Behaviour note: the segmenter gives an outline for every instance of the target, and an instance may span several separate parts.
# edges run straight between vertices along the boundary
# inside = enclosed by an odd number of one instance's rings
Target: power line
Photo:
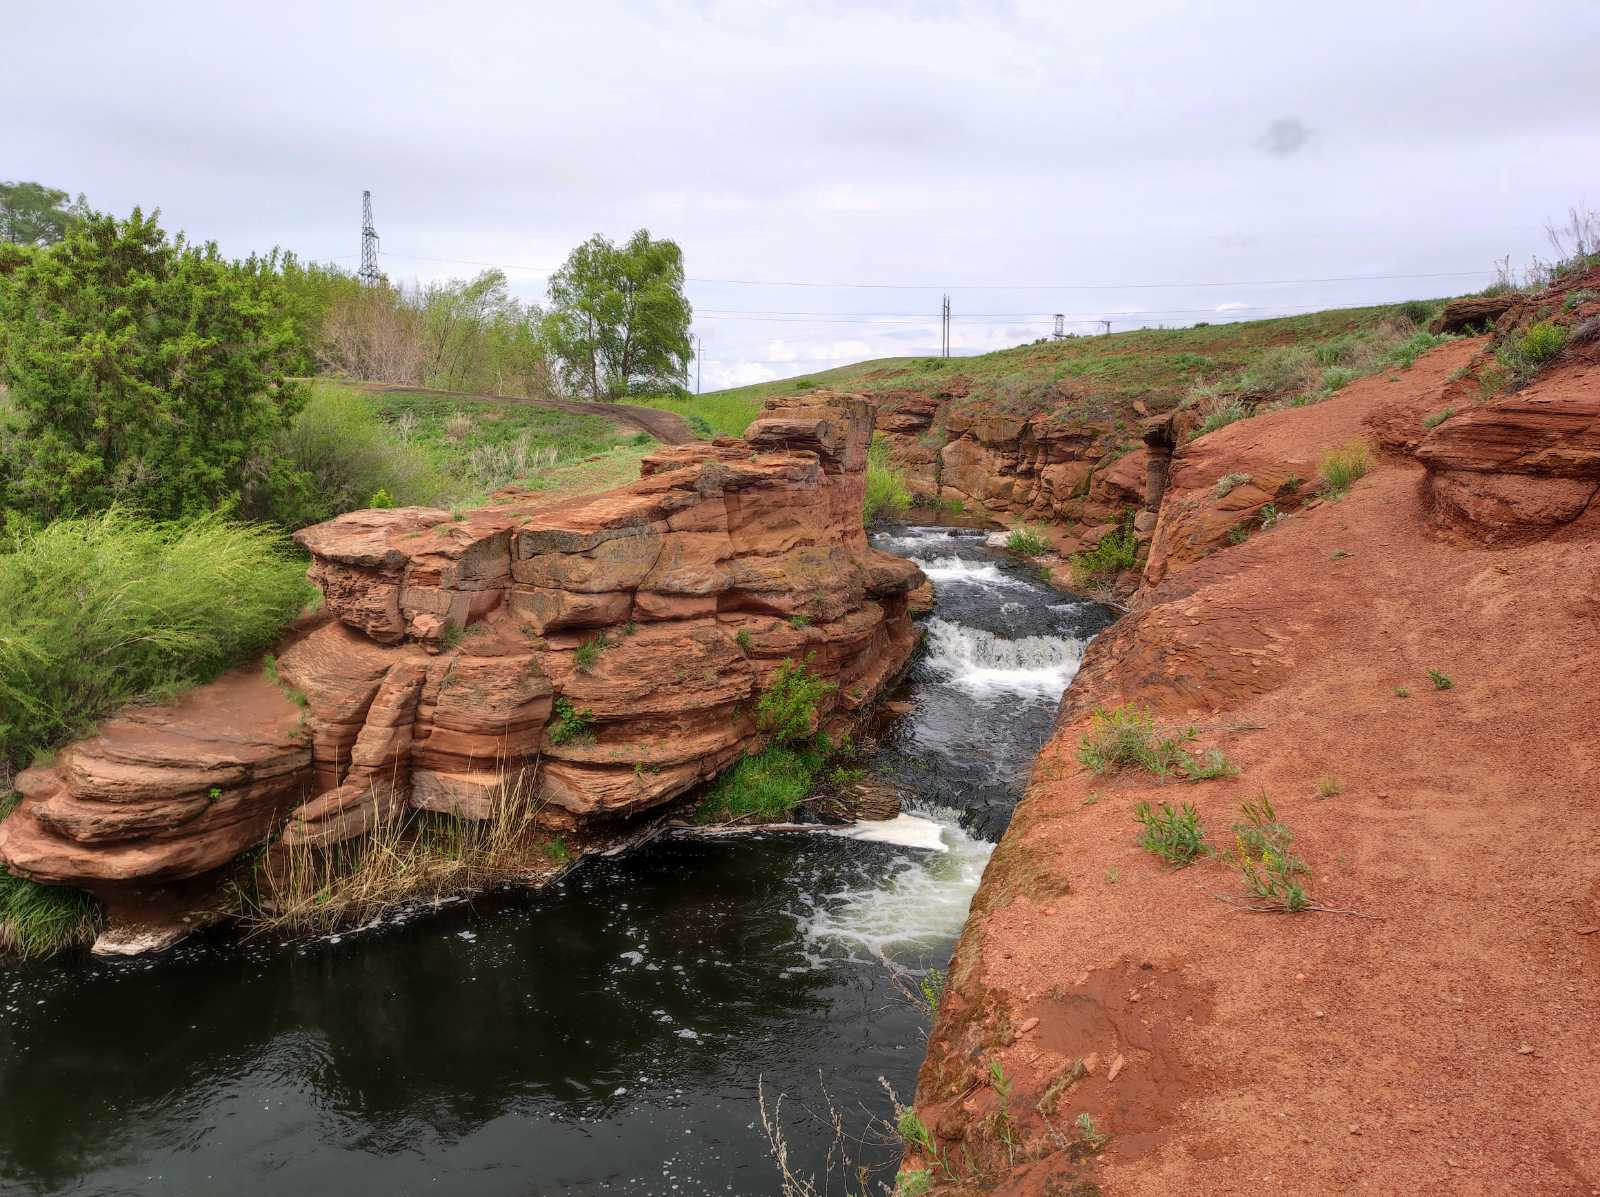
[[[1275,286],[1367,281],[1402,281],[1485,276],[1489,271],[1479,269],[1469,271],[1404,274],[1379,274],[1290,279],[1121,283],[977,284],[818,282],[791,280],[763,280],[686,276],[686,281],[706,284],[850,289],[949,290],[1116,290]],[[436,257],[384,250],[385,256],[447,264],[473,265],[531,272],[546,277],[556,268],[477,260]]]

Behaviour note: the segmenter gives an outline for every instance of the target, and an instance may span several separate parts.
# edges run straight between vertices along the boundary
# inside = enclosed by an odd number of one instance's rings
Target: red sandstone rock
[[[21,807],[0,826],[0,862],[43,881],[116,888],[200,876],[282,829],[284,843],[325,847],[363,834],[412,807],[483,819],[501,794],[541,795],[555,822],[633,815],[683,793],[763,742],[751,716],[752,700],[786,659],[800,659],[837,686],[819,714],[831,722],[869,702],[901,671],[915,643],[906,596],[924,581],[916,565],[869,548],[861,521],[871,408],[859,398],[814,395],[771,411],[752,426],[750,439],[672,446],[647,458],[638,483],[577,500],[502,491],[491,505],[462,516],[418,507],[352,513],[299,532],[330,619],[283,650],[272,681],[257,668],[195,690],[174,705],[131,708],[94,738],[62,751],[54,766],[23,773]],[[584,717],[589,732],[555,742],[550,721],[558,698]]]

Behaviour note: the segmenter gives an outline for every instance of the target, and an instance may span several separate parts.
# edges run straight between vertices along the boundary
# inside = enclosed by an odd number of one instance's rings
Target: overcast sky
[[[872,357],[937,351],[940,294],[952,294],[955,353],[973,353],[1048,334],[1052,315],[1170,324],[1465,291],[1485,284],[1494,259],[1544,251],[1543,224],[1576,203],[1600,208],[1600,4],[1593,0],[1293,3],[954,3],[472,3],[4,3],[0,5],[0,179],[39,179],[114,211],[159,206],[168,225],[238,254],[279,244],[316,259],[358,261],[360,190],[371,188],[387,273],[400,279],[472,275],[481,263],[504,264],[518,295],[540,300],[547,270],[595,231],[621,238],[640,225],[683,245],[708,389]],[[1303,283],[1366,275],[1452,275]]]

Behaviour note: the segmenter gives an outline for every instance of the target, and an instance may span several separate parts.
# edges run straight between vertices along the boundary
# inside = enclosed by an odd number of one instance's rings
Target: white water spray
[[[1084,650],[1083,642],[1069,637],[1035,636],[1009,639],[934,617],[927,621],[927,663],[945,675],[947,683],[972,691],[1007,691],[1056,699],[1065,689],[1077,672]]]

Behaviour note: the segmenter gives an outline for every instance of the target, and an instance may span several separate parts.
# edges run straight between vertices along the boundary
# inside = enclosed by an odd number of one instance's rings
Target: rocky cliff
[[[276,656],[162,705],[133,707],[17,780],[24,800],[0,828],[0,862],[27,878],[88,888],[113,906],[210,873],[271,837],[324,847],[362,834],[412,807],[480,819],[506,787],[533,779],[543,824],[562,829],[607,824],[669,803],[761,743],[752,703],[785,660],[800,660],[837,686],[819,714],[842,721],[871,701],[902,670],[916,642],[906,596],[923,579],[914,565],[870,548],[861,520],[871,409],[859,398],[829,397],[768,409],[740,439],[672,446],[645,460],[640,481],[594,497],[562,500],[509,491],[470,513],[414,508],[360,511],[298,533],[325,601],[321,617],[293,630]]]
[[[1599,721],[1600,484],[1594,446],[1599,347],[1595,277],[1500,307],[1493,334],[1440,347],[1403,374],[1371,376],[1321,403],[1241,420],[1178,450],[1133,611],[1092,644],[1021,804],[986,873],[952,964],[918,1086],[917,1109],[931,1136],[908,1160],[940,1192],[1163,1194],[1182,1192],[1591,1192],[1600,1177],[1594,1118],[1600,1090],[1600,884],[1592,848],[1597,771],[1588,730]],[[1134,766],[1096,773],[1079,753],[1098,707],[1149,710],[1156,734],[1223,752],[1237,774],[1191,784]],[[1311,907],[1292,914],[1248,888],[1236,836],[1265,797]],[[1176,870],[1138,844],[1141,802],[1191,807],[1209,851]],[[1566,329],[1562,347],[1520,386],[1500,373],[1540,320]],[[1373,450],[1372,469],[1342,494],[1318,475],[1324,452],[1357,441]]]

